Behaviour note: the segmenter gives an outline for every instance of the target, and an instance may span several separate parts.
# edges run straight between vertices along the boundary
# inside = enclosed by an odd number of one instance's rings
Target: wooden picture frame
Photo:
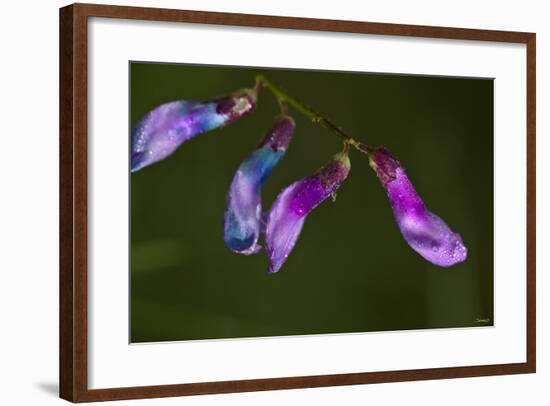
[[[83,4],[75,4],[60,9],[60,300],[60,397],[73,402],[84,402],[238,392],[392,382],[512,374],[534,373],[536,369],[536,290],[535,259],[536,255],[535,204],[536,199],[535,168],[536,87],[535,83],[536,37],[533,33],[345,21],[146,8]],[[527,299],[526,362],[521,363],[341,374],[179,384],[101,389],[88,389],[88,246],[88,171],[87,103],[88,99],[88,21],[90,17],[224,25],[248,27],[272,28],[380,35],[526,44],[527,48],[526,70],[527,156],[526,178],[527,182],[527,210],[526,214],[527,232],[526,295]]]

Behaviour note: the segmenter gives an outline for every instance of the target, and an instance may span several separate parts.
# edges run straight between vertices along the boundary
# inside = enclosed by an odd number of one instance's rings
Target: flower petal
[[[372,154],[371,163],[387,192],[394,215],[401,233],[411,248],[429,262],[442,267],[448,267],[467,260],[467,250],[460,235],[452,231],[442,219],[428,210],[414,188],[401,165],[387,149],[379,148]]]
[[[300,234],[307,215],[316,207],[335,192],[347,177],[350,169],[350,163],[347,153],[339,153],[332,160],[315,174],[297,181],[283,190],[276,199],[269,213],[266,228],[266,248],[270,263],[269,272],[278,272],[290,254]]]
[[[159,106],[147,113],[137,124],[131,132],[131,171],[134,172],[144,167],[161,160],[172,154],[181,144],[199,134],[228,124],[253,111],[256,104],[256,91],[251,89],[243,89],[231,95],[207,102],[200,102],[183,100],[166,103]]]
[[[224,241],[228,248],[235,252],[247,255],[256,254],[261,248],[257,243],[261,231],[263,227],[262,222],[261,188],[275,167],[283,156],[292,138],[295,127],[294,119],[287,115],[282,115],[277,119],[260,144],[242,163],[234,176],[229,191],[224,219]]]

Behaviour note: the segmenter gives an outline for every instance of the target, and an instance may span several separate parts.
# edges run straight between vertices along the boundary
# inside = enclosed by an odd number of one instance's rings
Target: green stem
[[[338,126],[329,119],[322,115],[287,93],[280,88],[261,74],[256,75],[256,84],[257,88],[264,87],[270,91],[277,99],[280,105],[288,104],[297,110],[308,118],[313,122],[321,125],[340,137],[345,144],[352,145],[356,149],[370,157],[373,151],[372,148],[356,140],[347,134]]]

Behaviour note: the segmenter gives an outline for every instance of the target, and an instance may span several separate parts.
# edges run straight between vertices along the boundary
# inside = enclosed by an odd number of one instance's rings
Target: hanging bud
[[[379,148],[372,153],[370,163],[387,192],[393,212],[399,228],[405,240],[415,251],[428,261],[442,267],[448,267],[466,260],[467,256],[467,250],[459,234],[453,232],[441,218],[427,210],[423,202],[409,180],[402,166],[386,148]]]
[[[171,102],[160,105],[145,115],[132,130],[131,137],[131,171],[133,172],[163,159],[172,154],[181,144],[199,134],[226,125],[251,112],[255,109],[257,93],[255,89],[243,89],[230,95],[206,102],[200,102],[184,100]]]
[[[224,221],[224,241],[228,248],[235,252],[247,255],[255,254],[262,248],[257,244],[262,226],[262,215],[261,188],[277,164],[284,155],[293,135],[295,127],[294,119],[287,115],[282,115],[277,119],[260,144],[242,163],[233,178],[228,195]]]
[[[347,152],[342,152],[334,156],[332,160],[313,175],[294,182],[280,193],[274,203],[269,213],[266,228],[266,248],[270,263],[269,272],[278,272],[292,250],[301,231],[307,215],[316,207],[335,192],[346,178],[350,170],[350,162]]]

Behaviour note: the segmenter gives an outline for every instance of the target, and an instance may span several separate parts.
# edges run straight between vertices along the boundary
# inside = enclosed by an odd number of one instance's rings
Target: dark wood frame
[[[73,402],[99,401],[298,388],[482,376],[527,373],[534,373],[536,369],[536,277],[535,268],[536,246],[535,212],[536,196],[535,145],[536,111],[536,35],[531,33],[374,23],[208,12],[82,4],[75,4],[60,9],[60,330],[60,397]],[[87,381],[87,135],[87,23],[89,17],[97,17],[257,27],[262,27],[434,38],[502,42],[527,44],[527,97],[526,101],[527,121],[527,264],[527,312],[526,347],[527,361],[523,363],[327,375],[167,385],[101,389],[89,389]]]

